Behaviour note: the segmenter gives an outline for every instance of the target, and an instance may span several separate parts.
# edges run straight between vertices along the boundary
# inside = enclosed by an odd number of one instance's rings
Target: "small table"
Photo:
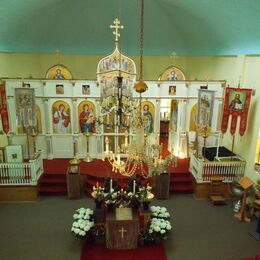
[[[116,217],[115,211],[111,212],[110,214],[110,211],[106,217],[106,247],[109,249],[133,249],[137,248],[138,237],[139,231],[139,224],[136,212],[135,211],[131,209],[129,210],[132,210],[132,219],[130,220],[118,220]]]

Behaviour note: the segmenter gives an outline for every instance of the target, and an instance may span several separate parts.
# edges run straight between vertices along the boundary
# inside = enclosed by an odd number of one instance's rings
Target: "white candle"
[[[112,188],[113,182],[111,177],[110,182],[110,192],[112,192]]]
[[[105,138],[105,148],[106,148],[105,152],[108,153],[109,153],[109,140],[107,136]]]
[[[133,192],[135,195],[136,185],[136,181],[134,179],[133,184]]]
[[[120,166],[120,154],[118,152],[117,157],[117,162]]]
[[[125,140],[125,147],[129,146],[128,145],[128,138],[127,133],[126,131]]]

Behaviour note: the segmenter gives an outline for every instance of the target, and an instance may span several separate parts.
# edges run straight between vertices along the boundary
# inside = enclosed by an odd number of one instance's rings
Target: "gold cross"
[[[115,29],[115,31],[113,31],[113,33],[115,36],[115,40],[117,43],[120,36],[120,34],[118,30],[121,29],[125,28],[124,27],[123,25],[120,25],[120,22],[118,18],[117,18],[113,21],[114,25],[110,25],[111,30],[112,29]]]
[[[121,234],[121,239],[125,238],[124,237],[124,232],[127,232],[127,230],[126,230],[122,227],[123,228],[119,229],[119,231]]]

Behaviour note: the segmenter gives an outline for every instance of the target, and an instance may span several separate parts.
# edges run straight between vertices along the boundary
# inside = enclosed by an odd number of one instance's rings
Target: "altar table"
[[[106,217],[106,247],[110,249],[133,249],[137,248],[139,229],[139,224],[137,215],[135,211],[133,209],[132,214],[132,219],[130,220],[117,220],[115,212],[109,212]]]

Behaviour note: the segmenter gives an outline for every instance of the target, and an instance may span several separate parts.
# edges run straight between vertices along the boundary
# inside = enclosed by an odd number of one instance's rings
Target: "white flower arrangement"
[[[109,191],[111,192],[105,193],[104,192],[105,203],[107,204],[111,203],[115,203],[116,199],[116,198],[118,195],[118,194],[113,188]]]
[[[152,217],[154,217],[168,219],[170,218],[170,214],[165,207],[154,206],[150,206],[152,207],[150,208],[152,213],[151,212]]]
[[[150,235],[151,234],[152,235],[165,237],[165,236],[172,228],[170,221],[162,218],[152,218],[151,220],[151,224],[148,231]]]
[[[94,226],[93,217],[93,210],[92,210],[88,208],[81,208],[77,209],[75,214],[73,214],[73,217],[74,221],[71,228],[71,232],[72,232],[77,235],[83,237],[87,235],[91,230]]]

